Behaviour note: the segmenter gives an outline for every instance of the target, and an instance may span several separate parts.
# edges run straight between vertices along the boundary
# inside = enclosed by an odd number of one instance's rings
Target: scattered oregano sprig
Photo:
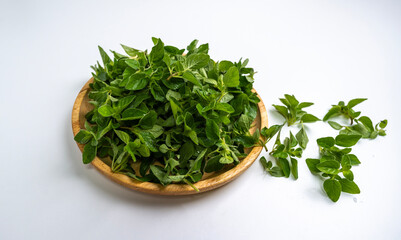
[[[382,120],[374,126],[370,118],[366,116],[359,117],[361,113],[352,108],[368,99],[365,98],[357,98],[349,101],[347,105],[342,101],[332,107],[324,117],[324,122],[338,115],[350,120],[350,126],[345,126],[333,121],[328,121],[329,125],[336,130],[339,130],[339,134],[335,138],[331,137],[325,137],[317,139],[317,145],[319,146],[320,158],[318,159],[307,158],[306,163],[311,173],[318,175],[324,180],[323,187],[326,193],[331,200],[337,202],[342,192],[353,194],[359,194],[360,190],[358,186],[354,181],[354,175],[351,168],[361,163],[356,155],[351,154],[352,148],[361,138],[370,139],[374,139],[378,136],[386,136],[385,129],[388,120]],[[289,177],[291,173],[296,180],[298,177],[298,162],[296,158],[301,158],[304,149],[309,141],[302,123],[319,121],[318,118],[301,110],[305,107],[312,105],[314,103],[299,103],[294,96],[286,94],[284,98],[279,99],[286,106],[274,105],[275,109],[286,119],[282,125],[274,125],[269,128],[262,129],[261,134],[264,138],[260,142],[268,152],[266,145],[276,134],[277,136],[270,155],[275,159],[277,166],[273,166],[273,161],[267,161],[265,157],[261,157],[260,161],[265,170],[271,175],[275,177]],[[291,131],[282,144],[280,138],[282,128],[286,123],[290,126],[296,124],[301,125],[300,131],[294,136]]]
[[[351,99],[347,105],[342,101],[332,107],[323,119],[326,121],[334,116],[342,116],[350,120],[350,126],[343,126],[336,122],[332,121],[328,121],[329,125],[334,129],[339,130],[339,134],[335,138],[331,137],[326,137],[317,139],[317,143],[319,147],[320,159],[306,159],[307,166],[312,173],[319,175],[324,179],[323,188],[330,199],[334,202],[337,202],[342,192],[353,194],[359,194],[360,190],[358,186],[354,181],[354,175],[351,168],[361,163],[355,155],[350,153],[352,148],[361,138],[370,139],[375,139],[378,135],[385,136],[386,134],[384,129],[387,124],[387,120],[383,120],[377,123],[374,128],[370,118],[366,116],[358,117],[361,113],[353,110],[353,107],[367,99],[363,98]]]
[[[112,51],[113,59],[99,46],[103,64],[98,63],[92,67],[94,80],[90,85],[89,99],[94,108],[86,116],[85,127],[75,137],[76,141],[85,145],[83,152],[83,163],[88,164],[97,156],[108,162],[113,172],[121,173],[140,181],[149,181],[167,185],[171,183],[185,183],[194,187],[193,183],[198,182],[205,172],[212,172],[237,165],[246,154],[244,149],[256,145],[259,140],[259,131],[251,136],[249,129],[257,114],[257,103],[261,100],[252,92],[254,69],[247,67],[248,60],[235,62],[227,61],[216,62],[208,56],[209,44],[197,45],[198,41],[194,40],[184,49],[164,45],[161,39],[152,38],[154,45],[149,53],[122,45],[126,55]]]
[[[315,116],[304,111],[303,109],[314,104],[313,103],[307,102],[300,102],[292,95],[285,94],[284,97],[279,99],[284,105],[272,105],[285,119],[284,123],[280,125],[274,125],[268,128],[264,127],[261,131],[261,134],[264,139],[260,141],[267,151],[266,145],[277,133],[277,136],[270,155],[275,159],[276,166],[273,166],[273,161],[267,161],[265,157],[261,157],[260,160],[265,170],[271,175],[275,177],[284,177],[288,178],[292,173],[294,179],[298,179],[298,162],[297,158],[301,158],[303,151],[306,147],[309,141],[304,127],[304,123],[311,123],[321,120]],[[301,127],[295,137],[290,130],[289,137],[285,137],[283,144],[280,139],[282,127],[287,123],[288,126],[297,125]]]

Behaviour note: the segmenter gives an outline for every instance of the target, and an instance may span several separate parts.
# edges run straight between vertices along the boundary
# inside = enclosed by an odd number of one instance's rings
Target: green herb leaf
[[[329,125],[334,129],[337,130],[341,130],[343,127],[339,124],[336,122],[332,121],[328,121]]]
[[[224,83],[227,87],[237,87],[239,84],[239,72],[237,68],[238,67],[233,66],[231,67],[230,67],[224,75],[223,79]]]
[[[333,147],[335,143],[335,139],[331,137],[323,137],[325,138],[321,138],[317,139],[317,144],[322,147],[325,148],[329,148]]]
[[[363,116],[359,118],[358,121],[362,123],[370,132],[373,132],[374,130],[373,124],[370,118],[366,116]]]
[[[302,109],[313,105],[315,103],[307,102],[301,102],[297,107],[298,109]]]
[[[98,47],[99,51],[102,58],[102,60],[105,67],[111,60],[110,58],[104,50],[99,45]]]
[[[360,192],[360,190],[356,183],[347,179],[340,179],[341,186],[341,190],[344,192],[352,194],[359,194]]]
[[[260,161],[262,165],[265,169],[270,169],[272,166],[272,164],[270,160],[268,163],[266,159],[263,155],[260,159]]]
[[[133,59],[128,59],[124,61],[126,62],[125,63],[132,68],[136,70],[140,68],[140,64],[137,60]]]
[[[209,120],[206,121],[206,136],[210,139],[214,141],[218,141],[220,137],[220,130],[218,126],[214,120],[209,119]]]
[[[336,180],[328,179],[326,181],[325,179],[323,186],[325,191],[328,196],[333,202],[337,202],[341,194],[342,188],[340,182]]]
[[[122,111],[131,104],[134,99],[135,99],[135,95],[130,96],[124,97],[120,99],[119,100],[117,103],[117,108],[116,106],[117,112],[121,112]]]
[[[289,106],[296,107],[298,106],[299,102],[295,97],[294,95],[285,94],[285,96],[284,94],[286,100],[288,101],[289,105]]]
[[[83,151],[83,163],[86,164],[91,163],[96,156],[97,150],[97,146],[92,146],[92,144],[86,144]]]
[[[302,122],[306,123],[310,123],[318,121],[320,121],[320,119],[315,116],[311,114],[304,114],[301,119]]]
[[[126,144],[128,144],[130,142],[130,138],[129,134],[128,134],[125,132],[120,130],[116,130],[116,129],[114,130],[118,137]]]
[[[261,130],[262,137],[263,136],[268,139],[269,139],[273,138],[276,134],[276,133],[280,131],[282,127],[282,125],[273,125],[269,128],[265,127]]]
[[[320,163],[316,165],[316,168],[320,170],[321,172],[329,174],[334,174],[334,175],[339,173],[340,163],[336,161],[334,161],[328,160],[330,161],[325,161]]]
[[[93,134],[87,130],[82,129],[75,135],[74,140],[81,144],[85,144],[89,142],[93,137]]]
[[[288,178],[290,175],[291,170],[290,167],[288,160],[283,158],[279,158],[278,160],[278,164],[279,166],[282,170],[284,174],[284,176]]]
[[[301,128],[299,132],[296,135],[296,139],[297,139],[300,146],[304,149],[305,149],[309,140],[304,129],[305,128]]]
[[[159,38],[156,45],[155,43],[155,45],[152,49],[149,55],[149,61],[152,63],[154,63],[162,60],[164,56],[164,44]]]
[[[362,136],[360,135],[338,135],[335,139],[336,145],[344,147],[350,147],[356,144]]]
[[[286,119],[290,118],[289,117],[288,111],[286,107],[278,105],[273,105],[274,108]]]
[[[152,129],[156,122],[157,118],[157,113],[153,110],[152,110],[146,114],[141,118],[139,122],[139,126],[144,129]]]
[[[127,84],[125,86],[126,89],[129,90],[140,90],[146,87],[148,83],[148,79],[147,79],[145,74],[143,73],[135,73],[129,77]]]
[[[182,77],[186,80],[192,83],[197,86],[201,86],[200,82],[199,82],[195,76],[191,71],[188,70],[184,72]]]
[[[347,171],[343,171],[343,174],[345,178],[351,181],[353,181],[354,177],[353,172],[350,170],[345,170]]]
[[[274,167],[273,167],[270,169],[268,171],[269,174],[275,177],[283,177],[285,176],[282,169],[280,167],[276,166]]]
[[[366,100],[368,99],[366,98],[355,98],[357,99],[353,99],[348,102],[347,106],[348,108],[352,108],[357,105],[361,103]]]
[[[193,143],[189,141],[185,143],[184,143],[180,149],[180,161],[186,161],[190,159],[194,154],[195,153],[195,149]]]
[[[112,116],[115,112],[113,108],[111,106],[107,105],[102,105],[102,106],[98,108],[98,110],[99,114],[100,114],[104,117],[108,117]]]
[[[151,93],[153,96],[155,100],[162,102],[165,100],[165,95],[163,90],[160,86],[160,85],[156,83],[152,83],[150,86],[150,89]]]
[[[343,155],[341,159],[341,165],[343,170],[346,171],[350,170],[351,168],[351,157],[350,159],[349,155]]]
[[[224,166],[224,164],[222,164],[219,162],[220,158],[220,156],[216,156],[211,158],[207,161],[207,163],[205,167],[205,172],[210,173],[212,172],[221,170]]]
[[[229,61],[224,60],[222,61],[218,64],[218,68],[220,72],[225,72],[231,67],[235,65],[233,63]]]
[[[382,120],[379,125],[381,127],[379,128],[383,128],[382,129],[386,127],[388,122],[387,120]]]
[[[230,104],[226,103],[217,103],[215,107],[216,110],[223,111],[229,113],[234,113],[235,111],[234,109]],[[248,128],[249,130],[249,127]]]
[[[131,142],[127,142],[129,143],[125,143],[127,144],[124,148],[124,150],[128,152],[133,160],[133,162],[137,162],[136,161],[135,151],[139,149],[138,148],[135,143]],[[146,156],[147,154],[149,157],[150,153],[148,150],[147,153],[143,154]]]
[[[353,154],[348,154],[349,159],[350,157],[351,165],[353,166],[361,164],[361,163],[357,157],[358,156],[356,156]]]
[[[333,106],[324,117],[323,120],[324,121],[326,121],[331,118],[335,116],[340,114],[341,112],[341,107],[337,106]]]
[[[186,68],[195,70],[206,66],[209,62],[210,58],[209,55],[201,53],[197,54],[193,54],[189,55],[186,59]]]
[[[291,172],[295,179],[298,179],[298,161],[294,158],[290,158],[291,160]]]
[[[306,162],[309,169],[312,173],[317,173],[322,172],[315,166],[320,163],[320,160],[318,159],[313,159],[309,158],[305,160],[307,161]]]
[[[162,167],[154,165],[150,165],[150,169],[151,171],[154,175],[160,182],[163,185],[167,185],[171,183],[171,180],[169,179],[167,174]]]
[[[131,120],[140,119],[144,116],[146,115],[146,111],[145,111],[138,109],[131,108],[126,110],[122,113],[122,117],[121,120]]]
[[[230,156],[229,155],[225,155],[223,156],[219,159],[219,163],[224,164],[229,164],[233,163],[234,159]]]
[[[126,46],[122,44],[121,45],[124,50],[129,56],[133,57],[137,56],[140,51],[130,47]]]

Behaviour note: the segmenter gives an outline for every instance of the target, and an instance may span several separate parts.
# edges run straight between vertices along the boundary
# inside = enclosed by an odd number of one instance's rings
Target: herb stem
[[[191,186],[195,191],[199,192],[199,189],[191,183],[191,182],[184,178],[183,181],[187,184]]]
[[[267,141],[263,146],[266,152],[268,152],[268,150],[267,145],[266,147]]]
[[[180,72],[176,72],[176,73],[170,75],[166,80],[168,81],[173,77],[177,76],[179,73]]]
[[[220,102],[222,98],[227,94],[225,93],[227,92],[223,91],[221,96],[220,97],[217,102]]]

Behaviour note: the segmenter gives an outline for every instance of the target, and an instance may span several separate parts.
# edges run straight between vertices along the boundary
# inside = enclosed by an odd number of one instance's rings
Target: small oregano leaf
[[[359,141],[362,136],[360,135],[346,135],[340,134],[342,135],[338,135],[335,139],[335,144],[339,146],[345,147],[349,147],[353,146]]]
[[[337,202],[341,194],[342,188],[341,184],[338,180],[328,179],[326,181],[325,179],[323,186],[325,191],[328,196],[333,202]]]

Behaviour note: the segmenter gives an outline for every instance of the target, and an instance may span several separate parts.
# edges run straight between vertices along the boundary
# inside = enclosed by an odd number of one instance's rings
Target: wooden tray
[[[187,195],[200,193],[217,188],[231,181],[237,177],[250,167],[253,162],[257,159],[263,147],[253,147],[252,149],[248,149],[248,156],[242,160],[238,165],[230,169],[223,170],[210,174],[205,173],[201,181],[194,184],[199,190],[199,192],[195,191],[192,187],[186,184],[171,184],[167,186],[162,186],[161,184],[148,182],[140,182],[122,174],[112,172],[110,166],[96,156],[91,163],[94,167],[108,178],[126,187],[142,192],[161,195]],[[89,99],[88,94],[90,90],[89,85],[93,80],[92,77],[83,87],[79,93],[75,101],[72,112],[72,127],[74,136],[82,129],[84,128],[85,119],[85,115],[92,107],[89,103]],[[260,96],[258,95],[260,101],[258,104],[258,114],[253,124],[253,128],[249,129],[251,133],[255,132],[256,128],[261,129],[268,124],[266,109]],[[77,143],[80,150],[83,151],[84,145]]]

